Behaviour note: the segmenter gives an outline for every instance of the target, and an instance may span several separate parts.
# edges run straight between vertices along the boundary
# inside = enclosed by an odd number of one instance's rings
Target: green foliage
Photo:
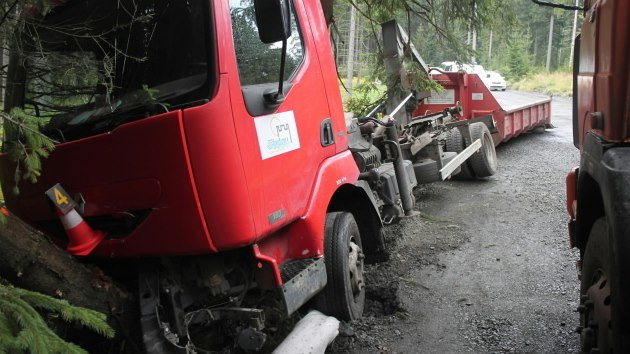
[[[475,26],[482,27],[492,23],[502,8],[504,0],[461,0],[457,1],[447,0],[401,0],[397,1],[379,0],[346,0],[360,9],[363,14],[373,20],[378,22],[382,22],[390,19],[395,16],[409,12],[410,15],[421,19],[424,21],[443,27],[454,20],[461,20],[468,23],[473,23]]]
[[[16,163],[14,193],[18,194],[19,192],[17,185],[20,181],[25,180],[35,183],[41,174],[41,159],[48,157],[50,153],[55,147],[55,142],[48,137],[39,132],[39,126],[41,123],[37,118],[29,114],[24,110],[20,108],[13,108],[8,116],[4,113],[0,114],[2,118],[6,136],[16,137],[16,138],[5,141],[4,151],[6,151]]]
[[[531,44],[529,34],[518,31],[511,34],[508,38],[508,45],[507,52],[508,50],[507,67],[508,70],[505,74],[508,78],[513,80],[520,79],[528,75],[532,70],[532,62],[528,50]]]
[[[105,315],[90,309],[71,306],[66,300],[56,299],[46,295],[6,285],[0,283],[0,352],[5,353],[85,353],[87,352],[75,344],[66,342],[53,332],[37,309],[45,313],[55,313],[67,322],[76,322],[105,337],[114,338],[114,330],[107,324]]]
[[[344,100],[344,108],[346,112],[353,112],[355,117],[363,117],[374,107],[381,101],[384,99],[384,86],[371,82],[358,85],[353,91],[352,96]]]
[[[366,19],[356,31],[364,34],[361,38],[363,48],[374,53],[376,48],[368,44],[374,41],[380,31],[379,22],[395,18],[412,37],[413,42],[424,59],[430,66],[437,66],[444,61],[470,62],[473,58],[487,70],[496,70],[513,81],[531,73],[534,68],[546,64],[550,16],[554,12],[553,44],[550,56],[551,70],[568,70],[571,65],[570,60],[574,11],[556,10],[534,4],[531,0],[486,0],[482,1],[466,0],[462,1],[442,0],[407,0],[395,1],[373,0],[347,0],[341,4],[351,3],[357,8],[361,18]],[[347,26],[348,11],[345,7],[335,5],[335,16],[337,25],[343,32]],[[473,27],[476,31],[476,52],[470,43]],[[582,18],[581,14],[578,18],[578,34]],[[340,68],[344,68],[343,62],[346,58],[341,57]],[[354,56],[360,58],[365,54],[360,52]],[[337,41],[343,45],[344,37]],[[562,3],[573,3],[568,0],[563,0]],[[355,60],[355,71],[358,65]],[[516,43],[519,39],[523,43]]]
[[[159,101],[155,98],[158,93],[159,95],[159,90],[158,90],[154,88],[150,88],[148,85],[144,84],[141,91],[146,96],[144,100],[144,101],[149,102],[155,102]]]
[[[551,73],[547,72],[544,68],[540,68],[537,72],[519,81],[510,84],[510,87],[517,90],[526,91],[537,92],[549,95],[558,96],[570,96],[572,92],[573,77],[571,72],[565,71],[558,71]]]
[[[351,97],[344,99],[345,110],[349,112],[353,112],[355,116],[365,116],[367,113],[390,95],[402,96],[406,96],[412,91],[429,91],[438,92],[443,90],[442,86],[429,78],[419,64],[407,57],[403,59],[403,67],[401,71],[401,75],[387,75],[382,60],[376,65],[370,73],[369,77],[363,80],[359,80],[359,85],[354,87]],[[383,82],[389,83],[385,86]],[[404,55],[410,55],[409,52]]]
[[[417,63],[413,63],[405,62],[405,67],[408,76],[406,85],[408,85],[411,90],[418,91],[428,91],[439,92],[443,90],[443,88],[440,84],[435,81],[430,79],[424,71]]]
[[[506,8],[504,0],[463,0],[459,1],[445,0],[407,0],[395,1],[373,0],[346,0],[357,8],[359,13],[367,20],[369,28],[367,32],[375,33],[380,32],[379,23],[395,18],[412,38],[414,43],[427,63],[435,65],[447,60],[459,60],[467,63],[475,54],[465,41],[467,31],[473,28],[479,30],[492,26],[496,23],[511,22],[512,14]],[[346,13],[337,12],[335,16],[340,22],[347,17]],[[337,5],[336,10],[341,9]]]
[[[232,3],[230,9],[236,54],[240,80],[242,85],[260,84],[278,81],[282,47],[279,43],[269,44],[262,43],[259,38],[258,30],[256,24],[253,4],[252,0],[243,0]],[[285,69],[284,76],[285,80],[295,71],[303,57],[302,46],[296,21],[292,21],[292,34],[287,43],[287,55],[285,59]]]

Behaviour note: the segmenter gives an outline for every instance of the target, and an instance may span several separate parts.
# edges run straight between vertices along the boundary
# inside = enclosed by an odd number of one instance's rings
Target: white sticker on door
[[[263,160],[289,152],[300,148],[299,138],[297,128],[293,111],[278,113],[258,117],[254,119],[261,155]]]

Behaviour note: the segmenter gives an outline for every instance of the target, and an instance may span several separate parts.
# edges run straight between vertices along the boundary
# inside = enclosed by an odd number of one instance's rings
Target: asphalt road
[[[572,145],[571,98],[554,98],[552,104],[552,123],[557,127],[542,133],[527,133],[499,146],[497,150],[499,169],[495,176],[475,182],[458,181],[436,182],[417,189],[416,196],[421,216],[405,220],[388,231],[388,239],[393,250],[390,262],[368,267],[366,276],[368,285],[368,301],[364,319],[342,326],[340,335],[329,349],[330,353],[578,353],[578,336],[573,332],[577,325],[578,283],[574,266],[578,251],[568,249],[564,182],[567,171],[579,162],[578,150]],[[530,96],[508,91],[495,93],[499,100],[524,99]]]

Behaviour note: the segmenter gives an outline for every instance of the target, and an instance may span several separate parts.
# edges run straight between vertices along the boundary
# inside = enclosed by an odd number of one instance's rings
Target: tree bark
[[[93,309],[107,315],[109,324],[116,332],[116,337],[109,345],[109,350],[116,346],[116,351],[123,350],[129,352],[139,351],[140,343],[134,339],[138,321],[138,311],[136,297],[116,284],[97,267],[89,267],[76,258],[62,250],[43,234],[35,230],[10,213],[5,223],[0,224],[0,250],[3,254],[0,258],[0,275],[15,286],[35,291],[66,300],[73,305]]]

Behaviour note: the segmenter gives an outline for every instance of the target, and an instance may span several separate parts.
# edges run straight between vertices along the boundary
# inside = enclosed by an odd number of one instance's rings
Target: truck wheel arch
[[[604,204],[602,193],[599,183],[587,172],[581,169],[578,178],[578,192],[579,198],[577,214],[577,221],[576,246],[579,248],[581,257],[583,257],[589,234],[592,227],[595,221],[606,214]]]
[[[359,228],[367,263],[373,263],[387,260],[387,256],[385,250],[385,243],[382,231],[383,227],[378,209],[375,201],[371,193],[367,182],[359,180],[355,185],[346,184],[340,187],[334,194],[328,207],[327,212],[345,211],[352,213]]]

